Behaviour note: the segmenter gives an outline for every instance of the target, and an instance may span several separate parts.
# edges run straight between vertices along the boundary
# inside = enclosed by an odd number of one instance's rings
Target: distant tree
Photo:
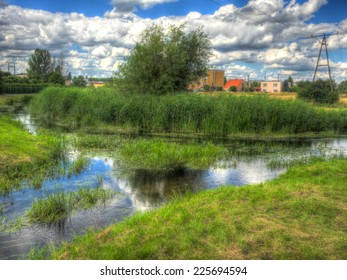
[[[290,76],[289,75],[288,80],[287,78],[289,88],[293,86],[294,84],[293,78]]]
[[[314,82],[305,81],[303,82],[298,82],[297,85],[298,98],[302,99],[306,101],[312,101],[318,103],[325,103],[330,104],[338,102],[339,98],[339,95],[337,91],[331,91],[330,87],[330,83],[329,80],[318,80]]]
[[[55,72],[51,73],[48,77],[48,83],[53,84],[57,84],[64,85],[65,83],[65,79],[61,73],[57,72]]]
[[[145,30],[142,34],[139,41],[135,46],[127,60],[120,68],[114,83],[121,90],[126,92],[162,94],[186,90],[191,83],[197,81],[206,76],[208,65],[208,61],[211,54],[211,45],[210,40],[201,28],[195,30],[188,33],[183,33],[183,26],[177,27],[171,25],[167,31],[160,25],[153,25]]]
[[[227,82],[227,79],[224,75],[224,86]]]
[[[28,63],[29,64],[29,68],[27,70],[28,77],[33,80],[39,81],[44,83],[48,82],[48,78],[50,74],[54,71],[54,66],[52,62],[52,58],[49,51],[44,49],[36,49],[32,55],[31,56]]]
[[[293,87],[293,80],[291,76],[289,76],[288,79],[284,80],[283,85],[283,91],[286,92],[290,92],[292,87]]]
[[[68,72],[68,74],[66,78],[66,80],[71,81],[72,79],[72,77],[71,72]]]
[[[86,86],[86,82],[85,78],[81,75],[77,76],[79,77],[73,77],[72,81],[72,85],[75,86],[80,87],[84,87]]]
[[[64,58],[62,53],[58,59],[52,57],[49,51],[45,49],[36,49],[29,59],[27,73],[30,80],[36,82],[45,83],[64,84],[65,81],[64,76],[65,67]]]

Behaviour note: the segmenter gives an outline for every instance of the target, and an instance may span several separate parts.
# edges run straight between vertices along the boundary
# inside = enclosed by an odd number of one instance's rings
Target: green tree
[[[64,85],[65,83],[65,79],[61,73],[59,72],[52,72],[48,77],[48,83],[53,84],[57,84]]]
[[[48,78],[50,74],[54,71],[52,60],[52,58],[49,51],[44,49],[36,49],[32,55],[31,56],[28,63],[29,64],[29,68],[27,70],[28,77],[32,80],[43,82],[45,83],[48,82]]]
[[[28,63],[30,67],[26,70],[29,78],[32,82],[48,83],[59,84],[65,84],[64,73],[64,62],[62,54],[58,59],[53,58],[48,50],[44,49],[36,49],[30,58]]]
[[[86,85],[86,81],[82,75],[77,76],[79,77],[73,77],[72,81],[72,85],[74,86],[81,87],[85,87]]]
[[[203,32],[201,28],[187,33],[183,33],[183,26],[178,27],[172,26],[166,31],[162,26],[154,25],[145,30],[142,34],[139,41],[126,61],[120,68],[114,84],[121,90],[126,92],[162,94],[186,90],[191,83],[205,77],[207,72],[208,60],[211,54],[211,44],[207,35]]]

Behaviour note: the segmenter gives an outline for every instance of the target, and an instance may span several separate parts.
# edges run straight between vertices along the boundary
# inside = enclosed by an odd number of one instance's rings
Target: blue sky
[[[8,55],[28,57],[36,47],[47,48],[55,55],[63,53],[70,71],[74,74],[83,74],[95,76],[110,76],[122,62],[122,58],[129,54],[143,28],[152,24],[180,24],[187,22],[187,31],[202,26],[211,39],[214,54],[211,60],[211,66],[226,70],[227,76],[231,78],[250,74],[252,79],[261,79],[265,73],[270,77],[294,75],[299,79],[310,79],[320,47],[314,39],[302,40],[311,34],[320,34],[339,30],[340,34],[333,37],[329,42],[330,56],[336,79],[341,81],[347,73],[347,0],[341,0],[211,0],[60,0],[56,1],[42,0],[0,0],[0,2],[6,2],[8,6],[0,9],[0,17],[5,23],[4,35],[0,35],[0,58],[5,59]],[[18,61],[18,67],[25,71],[25,63],[24,59],[21,67]]]
[[[7,3],[33,9],[41,9],[53,12],[58,12],[69,13],[73,12],[82,13],[88,16],[103,16],[104,13],[112,8],[110,0],[56,0],[52,1],[48,0],[8,0]],[[144,10],[138,9],[135,13],[142,17],[156,18],[157,17],[169,15],[185,15],[194,10],[204,14],[213,14],[219,7],[217,4],[209,0],[178,0],[180,1],[157,5],[150,9]],[[329,1],[327,5],[316,13],[313,22],[338,22],[346,18],[347,2],[346,0],[332,0],[334,1]],[[233,4],[238,7],[242,7],[246,4],[247,0],[217,0],[215,1],[223,5],[228,4]],[[298,3],[304,3],[304,0],[299,0]]]

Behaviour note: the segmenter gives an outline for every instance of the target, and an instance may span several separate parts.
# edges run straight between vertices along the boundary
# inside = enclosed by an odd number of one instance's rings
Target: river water
[[[276,178],[286,170],[285,168],[269,168],[269,162],[274,159],[296,158],[305,155],[319,154],[324,146],[325,150],[338,152],[347,157],[347,138],[337,138],[333,139],[313,139],[264,141],[248,140],[223,140],[223,145],[235,149],[235,155],[228,161],[204,170],[182,170],[173,174],[154,176],[139,170],[126,177],[120,175],[118,163],[110,153],[104,151],[89,153],[90,163],[84,171],[77,175],[61,177],[44,181],[41,188],[34,189],[24,184],[22,189],[0,198],[0,202],[3,206],[3,214],[0,218],[5,224],[24,215],[35,199],[40,199],[51,193],[63,190],[68,191],[76,191],[79,187],[94,188],[98,186],[102,177],[102,188],[115,190],[120,193],[108,204],[91,209],[74,212],[69,218],[57,224],[47,225],[36,225],[25,226],[13,233],[5,232],[0,232],[0,259],[22,259],[35,246],[41,246],[52,242],[56,244],[64,240],[69,240],[75,235],[83,234],[90,228],[102,228],[115,222],[120,221],[138,211],[147,211],[162,206],[174,195],[216,188],[225,185],[231,185],[235,187],[260,183]],[[278,149],[259,152],[252,148],[260,145],[273,146],[281,146],[286,152],[284,156]],[[31,133],[35,133],[35,128],[27,115],[20,115],[16,117],[23,122]],[[237,149],[249,149],[250,153],[237,153]],[[72,154],[71,161],[76,157]]]

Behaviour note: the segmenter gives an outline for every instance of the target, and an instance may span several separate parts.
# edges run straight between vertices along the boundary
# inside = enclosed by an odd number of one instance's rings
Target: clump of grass
[[[68,175],[69,177],[76,174],[79,174],[85,170],[90,164],[90,159],[84,156],[78,156],[77,158],[68,165]]]
[[[105,205],[107,201],[115,197],[116,192],[112,190],[107,190],[100,187],[93,189],[84,189],[80,188],[77,192],[72,192],[68,193],[64,191],[50,195],[47,198],[39,200],[35,200],[29,210],[27,211],[26,216],[29,222],[34,223],[53,223],[58,222],[68,217],[74,210],[91,208],[99,204]]]
[[[4,205],[0,204],[0,215],[3,215],[3,206]]]
[[[227,135],[243,133],[264,134],[274,133],[287,134],[334,131],[336,133],[342,133],[347,131],[347,110],[325,110],[311,105],[299,100],[286,100],[274,99],[261,95],[253,95],[237,96],[225,94],[217,96],[190,94],[180,94],[163,96],[143,95],[124,95],[116,93],[111,89],[97,89],[55,88],[51,86],[35,97],[31,104],[31,112],[43,123],[47,125],[64,122],[73,127],[79,127],[96,126],[101,123],[126,128],[134,128],[141,132],[202,133],[217,135]]]
[[[162,140],[158,140],[140,139],[142,140],[131,141],[123,144],[119,151],[120,164],[124,169],[137,170],[135,169],[146,170],[155,173],[161,172],[159,173],[171,172],[176,170],[185,168],[194,169],[205,169],[218,160],[220,160],[226,156],[228,152],[228,150],[222,147],[214,145],[210,143],[206,144],[181,144],[174,142],[167,142]]]
[[[32,205],[30,209],[27,211],[26,215],[29,221],[31,222],[48,223],[52,223],[60,221],[70,215],[73,209],[73,196],[70,194],[65,192],[56,193],[51,195],[44,199],[40,200],[35,200]]]

